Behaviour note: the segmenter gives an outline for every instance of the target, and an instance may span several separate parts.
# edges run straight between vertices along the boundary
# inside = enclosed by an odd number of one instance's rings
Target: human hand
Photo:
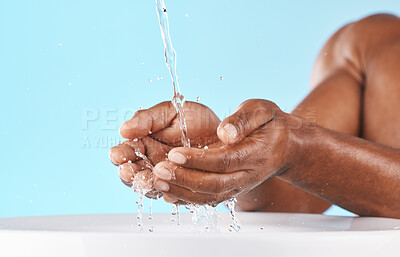
[[[171,196],[177,201],[182,201],[191,203],[215,205],[223,201],[248,192],[266,180],[289,169],[294,156],[297,144],[293,138],[293,128],[300,123],[305,122],[302,118],[282,112],[274,103],[264,100],[247,100],[240,105],[234,114],[224,120],[219,126],[217,131],[219,139],[226,145],[212,149],[180,148],[173,148],[168,154],[169,161],[163,161],[157,164],[154,169],[156,189]]]
[[[151,197],[159,197],[161,194],[153,188],[153,179],[152,166],[166,159],[168,153],[172,147],[182,146],[181,137],[181,132],[177,115],[176,110],[171,102],[163,102],[151,108],[143,110],[139,110],[133,117],[122,125],[120,131],[121,136],[128,139],[128,140],[114,147],[110,151],[110,159],[115,165],[119,165],[119,174],[122,181],[128,186],[132,186],[132,181],[135,180],[135,184],[138,184],[149,192],[146,196]],[[219,142],[216,132],[220,121],[216,115],[207,107],[201,104],[193,102],[185,102],[184,109],[188,131],[188,136],[193,147],[203,147],[207,145],[211,147]],[[137,151],[138,150],[146,156],[148,160],[141,158]],[[168,201],[168,196],[165,197]]]

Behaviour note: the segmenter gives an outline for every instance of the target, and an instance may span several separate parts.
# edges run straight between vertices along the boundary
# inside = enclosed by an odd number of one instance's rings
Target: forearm
[[[241,210],[246,211],[284,212],[311,213],[322,213],[332,205],[315,196],[303,191],[296,187],[278,178],[271,178],[258,186],[251,191],[237,197],[237,205]]]
[[[282,179],[301,189],[332,203],[347,209],[360,215],[373,216],[400,217],[400,150],[383,146],[358,138],[334,132],[316,125],[314,128],[301,128],[293,131],[292,142],[294,151],[292,160],[288,169],[278,176]]]

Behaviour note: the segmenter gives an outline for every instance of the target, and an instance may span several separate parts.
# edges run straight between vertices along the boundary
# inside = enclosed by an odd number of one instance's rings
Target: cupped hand
[[[290,167],[296,145],[292,140],[293,128],[300,123],[304,122],[302,118],[282,112],[274,103],[264,100],[255,99],[246,101],[240,105],[234,114],[224,120],[219,126],[217,132],[220,139],[225,145],[210,149],[183,148],[181,147],[172,149],[168,155],[169,161],[163,161],[157,164],[154,169],[156,189],[171,196],[176,200],[190,203],[215,205],[223,201],[248,192],[266,180],[286,170]]]
[[[166,160],[169,152],[172,148],[182,146],[181,135],[177,113],[171,102],[163,102],[148,109],[137,111],[132,118],[124,123],[120,129],[120,135],[128,140],[112,148],[109,154],[112,163],[119,166],[119,174],[122,181],[128,186],[132,186],[133,181],[149,192],[145,195],[152,198],[161,196],[160,192],[154,189],[152,167],[162,161]],[[220,141],[217,135],[217,128],[220,122],[217,116],[207,107],[201,104],[193,102],[185,102],[184,109],[188,131],[188,135],[192,147],[200,147],[218,145]],[[168,201],[174,199],[165,194],[164,198]],[[140,153],[144,154],[147,158],[142,158]]]

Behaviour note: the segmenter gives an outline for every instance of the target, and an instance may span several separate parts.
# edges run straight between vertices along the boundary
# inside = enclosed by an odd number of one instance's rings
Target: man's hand
[[[169,161],[163,161],[157,164],[154,169],[155,179],[155,189],[170,195],[179,201],[201,204],[210,204],[215,205],[223,201],[244,193],[248,192],[266,180],[286,170],[291,164],[292,154],[296,145],[291,140],[291,126],[297,126],[306,120],[283,112],[273,103],[265,100],[248,100],[240,105],[235,113],[223,121],[218,128],[218,136],[226,145],[211,149],[175,148],[169,152],[168,157]]]
[[[151,192],[146,196],[153,197],[160,196],[159,192],[155,191],[153,185],[153,175],[151,167],[156,164],[167,159],[168,152],[174,147],[182,146],[181,139],[181,133],[178,119],[176,111],[171,102],[163,102],[151,108],[136,112],[134,116],[122,125],[120,131],[121,136],[128,140],[112,148],[109,155],[112,162],[120,167],[119,172],[122,181],[128,186],[132,186],[132,182],[135,178],[135,183],[140,183],[140,185]],[[184,109],[188,130],[188,134],[192,147],[198,147],[211,146],[219,141],[216,132],[220,121],[216,115],[207,107],[201,104],[193,102],[185,102]],[[137,155],[137,150],[148,157],[148,161],[144,160]]]

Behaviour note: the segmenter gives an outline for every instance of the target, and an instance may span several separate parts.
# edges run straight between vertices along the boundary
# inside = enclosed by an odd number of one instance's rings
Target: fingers
[[[156,179],[155,182],[155,188],[160,191],[164,193],[164,200],[166,193],[168,195],[167,200],[175,199],[179,199],[181,201],[188,203],[192,203],[204,205],[205,204],[216,206],[218,204],[223,201],[231,198],[235,196],[238,192],[231,192],[220,194],[210,194],[196,193],[189,190],[185,188],[177,186],[178,185],[168,184],[162,180]],[[164,186],[167,185],[167,187]]]
[[[121,179],[126,184],[132,183],[134,176],[138,171],[142,170],[142,167],[134,163],[125,163],[121,165],[120,164],[118,172]]]
[[[238,192],[242,190],[248,182],[250,176],[247,176],[247,171],[240,171],[227,174],[204,172],[197,170],[190,169],[179,167],[168,161],[164,161],[156,165],[153,171],[154,174],[157,178],[169,183],[188,189],[193,192],[212,194],[219,194],[231,191],[235,191]]]
[[[145,153],[148,158],[149,159],[150,159],[152,163],[156,164],[162,161],[165,161],[168,155],[168,152],[173,148],[165,144],[159,142],[149,137],[145,137],[140,140],[143,142],[145,150],[143,153]]]
[[[125,163],[119,166],[119,170],[118,172],[121,179],[124,183],[125,185],[130,186],[134,185],[135,187],[149,191],[153,189],[153,175],[150,169],[145,169],[141,166],[137,164],[133,163]]]
[[[134,185],[137,189],[143,190],[148,193],[146,193],[146,197],[157,199],[162,197],[162,193],[154,189],[153,183],[154,179],[151,170],[142,168],[145,167],[134,163],[125,163],[119,166],[119,175],[121,180],[126,186],[131,187]]]
[[[168,160],[182,167],[193,169],[203,170],[220,173],[225,173],[245,169],[241,167],[247,163],[243,160],[249,161],[252,157],[251,156],[252,149],[255,146],[250,144],[248,139],[240,144],[229,146],[223,146],[218,148],[206,149],[187,148],[181,147],[172,149],[168,154]]]
[[[241,141],[247,136],[264,124],[267,123],[273,119],[276,112],[281,110],[272,102],[266,100],[256,99],[252,99],[246,101],[242,103],[234,113],[230,116],[224,119],[220,124],[217,130],[217,134],[220,140],[227,144],[233,144],[237,143]]]
[[[153,188],[152,190],[145,194],[146,197],[154,199],[158,199],[162,197],[163,195],[163,193]]]
[[[145,110],[141,110],[135,113],[135,114],[131,119],[127,121],[121,126],[120,131],[121,136],[128,139],[141,138],[150,134],[158,131],[164,128],[169,125],[176,115],[176,111],[171,102],[166,101]]]
[[[135,191],[137,190],[140,192],[147,192],[145,193],[152,191],[154,187],[154,182],[153,175],[152,171],[148,169],[144,169],[136,173],[133,178],[133,184]]]
[[[209,145],[215,143],[218,138],[216,134],[217,130],[216,131],[217,127],[220,122],[219,118],[207,107],[198,103],[186,101],[183,107],[187,126],[188,130],[188,136],[190,139],[192,145],[195,146],[202,145],[200,146]],[[157,132],[152,134],[151,137],[156,139],[161,142],[167,143],[168,145],[177,146],[183,145],[181,139],[182,133],[180,129],[179,119],[176,118],[172,120],[169,126]]]
[[[176,203],[180,200],[179,199],[168,194],[165,194],[164,192],[163,196],[165,201],[169,203]]]
[[[183,201],[175,197],[167,194],[163,194],[164,198],[164,200],[168,203],[170,203],[178,205],[185,205],[188,203]]]
[[[133,162],[140,159],[135,153],[135,149],[139,149],[142,153],[146,150],[142,142],[138,141],[136,141],[128,140],[110,149],[109,156],[112,163],[116,165],[120,165],[129,161]]]

